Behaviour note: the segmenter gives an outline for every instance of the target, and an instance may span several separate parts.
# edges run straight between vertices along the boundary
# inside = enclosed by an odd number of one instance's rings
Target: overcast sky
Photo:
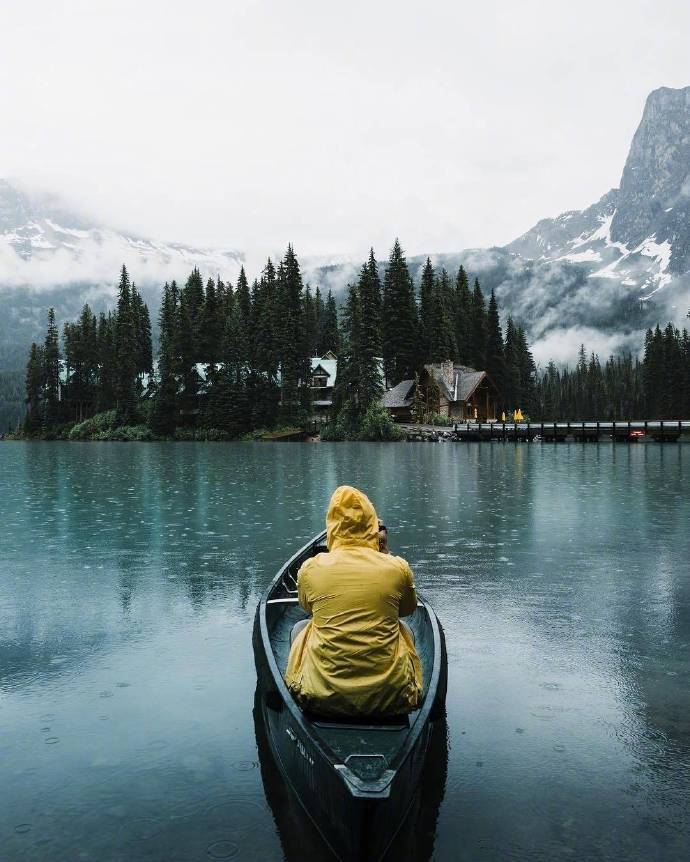
[[[648,92],[657,87],[690,85],[690,3],[684,2],[510,0],[506,2],[301,2],[233,0],[38,2],[0,0],[0,175],[53,191],[103,222],[155,237],[269,253],[292,241],[300,254],[364,254],[371,243],[383,257],[397,234],[410,254],[507,243],[543,217],[588,205],[617,183]]]

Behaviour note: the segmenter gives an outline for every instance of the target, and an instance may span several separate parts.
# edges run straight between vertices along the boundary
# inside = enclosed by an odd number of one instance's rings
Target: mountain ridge
[[[562,360],[573,354],[584,337],[599,351],[640,350],[643,328],[668,318],[680,321],[690,303],[690,87],[675,89],[661,87],[649,93],[617,187],[609,190],[591,206],[542,220],[506,246],[430,255],[434,263],[454,272],[462,262],[471,276],[479,276],[485,291],[495,290],[503,310],[523,323],[540,359],[546,360],[550,349]],[[163,280],[183,280],[194,265],[205,274],[235,281],[244,257],[232,249],[199,248],[143,238],[89,222],[57,206],[38,202],[0,179],[0,293],[10,314],[0,325],[0,366],[16,367],[30,340],[39,336],[47,303],[58,305],[61,319],[74,317],[85,300],[102,307],[113,300],[120,267],[124,261],[155,314]],[[302,257],[304,280],[339,293],[357,274],[361,261]],[[411,273],[416,280],[427,255],[409,257]]]

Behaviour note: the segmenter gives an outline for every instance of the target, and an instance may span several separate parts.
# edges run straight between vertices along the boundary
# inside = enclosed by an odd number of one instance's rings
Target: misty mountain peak
[[[158,284],[166,280],[183,277],[185,272],[197,265],[204,274],[235,278],[243,257],[230,249],[200,248],[148,239],[99,225],[64,207],[58,199],[45,195],[28,195],[5,179],[0,180],[0,287],[23,285],[46,287],[76,283],[107,286],[112,290],[123,261],[132,270],[138,281]]]
[[[0,233],[15,229],[28,221],[32,215],[32,208],[28,198],[16,189],[8,180],[0,178]]]
[[[690,269],[690,239],[688,227],[690,219],[690,87],[674,89],[664,87],[655,90],[648,96],[641,121],[634,136],[622,175],[616,211],[611,226],[611,239],[629,246],[637,246],[652,236],[657,243],[668,242],[672,250],[669,265],[669,272],[680,273]]]

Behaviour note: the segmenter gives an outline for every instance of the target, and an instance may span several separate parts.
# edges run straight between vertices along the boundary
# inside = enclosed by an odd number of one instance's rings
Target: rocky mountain
[[[634,136],[618,189],[611,189],[595,204],[583,211],[566,212],[554,219],[544,219],[505,249],[526,258],[543,261],[567,261],[587,265],[589,279],[610,279],[631,288],[630,294],[645,302],[679,277],[683,283],[690,269],[690,87],[681,89],[660,88],[649,94],[640,124]]]
[[[649,95],[624,168],[619,188],[609,190],[601,199],[582,211],[569,211],[543,220],[507,246],[431,256],[434,263],[454,272],[461,262],[472,275],[478,275],[485,290],[495,289],[503,309],[518,318],[529,332],[537,356],[543,363],[551,357],[562,360],[573,358],[581,342],[603,355],[624,349],[640,350],[643,328],[672,318],[681,323],[690,304],[690,88],[677,89],[660,88]],[[315,273],[323,282],[337,286],[354,274],[353,266],[339,265]],[[409,259],[413,274],[420,272],[425,256]]]

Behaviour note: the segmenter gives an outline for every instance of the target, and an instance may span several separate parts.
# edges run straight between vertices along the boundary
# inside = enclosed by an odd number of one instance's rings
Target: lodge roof
[[[432,363],[424,365],[426,371],[436,380],[443,395],[450,402],[467,402],[481,383],[485,380],[495,389],[494,385],[485,371],[478,371],[465,365],[453,364],[451,369],[450,364]],[[381,399],[381,406],[391,409],[411,407],[414,385],[414,380],[404,380],[384,393]]]
[[[453,364],[452,369],[444,363],[425,364],[425,369],[432,375],[438,384],[444,396],[451,402],[468,401],[476,389],[485,379],[494,385],[485,371],[479,371],[468,366]]]
[[[387,408],[400,408],[410,406],[411,400],[412,390],[414,386],[414,380],[411,379],[402,381],[394,387],[386,391],[381,398],[381,405]]]
[[[334,386],[337,374],[337,359],[331,358],[326,358],[312,357],[310,361],[311,363],[311,371],[312,375],[320,368],[325,372],[328,377],[328,386]]]

